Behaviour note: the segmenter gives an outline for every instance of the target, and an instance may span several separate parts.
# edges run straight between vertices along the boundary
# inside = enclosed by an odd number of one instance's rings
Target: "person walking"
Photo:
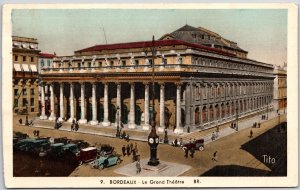
[[[136,172],[138,175],[141,171],[141,167],[140,162],[138,159],[136,162]]]
[[[122,150],[123,158],[126,154],[126,149],[125,145],[123,145]]]
[[[129,144],[127,144],[126,150],[127,156],[130,156],[131,155],[130,148]]]
[[[261,124],[261,123],[259,121],[258,126],[259,129]]]
[[[33,132],[34,138],[36,135],[36,130],[34,130]]]
[[[254,137],[253,136],[253,132],[251,128],[250,133],[250,138]]]
[[[187,147],[185,150],[185,156],[183,157],[188,158],[188,153],[189,151]]]
[[[217,151],[215,151],[213,155],[213,156],[212,160],[216,162],[217,162]]]
[[[211,139],[213,142],[215,139],[215,133],[213,131]]]
[[[39,137],[39,130],[36,131],[36,136]]]
[[[19,119],[19,124],[22,125],[22,118]]]

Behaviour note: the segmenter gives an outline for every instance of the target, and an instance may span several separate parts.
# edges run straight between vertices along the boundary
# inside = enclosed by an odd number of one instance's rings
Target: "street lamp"
[[[159,143],[159,137],[156,132],[155,121],[155,99],[154,101],[155,95],[155,89],[154,74],[155,76],[154,69],[155,48],[155,44],[154,37],[153,35],[152,42],[152,82],[152,109],[153,113],[152,122],[151,121],[152,128],[150,133],[148,136],[148,144],[150,147],[150,160],[148,161],[148,165],[152,166],[156,166],[160,163],[159,162],[157,158],[157,147]]]
[[[238,107],[236,107],[236,128],[235,128],[237,132],[238,130]]]
[[[116,113],[117,126],[116,137],[120,137],[121,136],[120,131],[119,124],[120,126],[120,112],[119,114],[120,110],[119,106],[117,106],[117,115]]]

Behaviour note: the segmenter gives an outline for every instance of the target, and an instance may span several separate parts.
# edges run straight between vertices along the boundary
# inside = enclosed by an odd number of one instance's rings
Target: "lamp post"
[[[157,157],[157,147],[159,143],[159,137],[156,132],[155,121],[155,86],[154,77],[155,75],[154,70],[155,48],[155,44],[154,37],[153,35],[152,42],[152,49],[151,47],[152,53],[152,109],[153,113],[151,125],[152,127],[150,134],[148,136],[148,144],[150,147],[150,160],[148,161],[148,165],[153,166],[157,166],[159,163],[159,161]]]
[[[236,107],[236,131],[238,131],[238,107]]]
[[[118,105],[117,108],[117,115],[116,113],[117,126],[116,137],[120,137],[121,136],[120,133],[120,126],[119,128],[120,122],[120,112],[119,114],[120,109]]]

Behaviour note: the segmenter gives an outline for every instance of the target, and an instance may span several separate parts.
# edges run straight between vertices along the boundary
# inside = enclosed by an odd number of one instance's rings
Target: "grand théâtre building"
[[[41,118],[53,120],[57,118],[71,120],[76,119],[81,123],[88,123],[92,125],[107,126],[114,126],[116,122],[116,116],[117,108],[120,108],[120,119],[124,124],[125,128],[137,128],[148,130],[150,125],[149,121],[153,116],[151,99],[153,95],[151,86],[152,64],[154,64],[155,74],[155,115],[156,125],[161,130],[167,128],[177,133],[212,127],[219,123],[228,122],[240,117],[247,116],[265,109],[270,105],[273,98],[273,65],[247,59],[247,52],[238,47],[236,43],[228,40],[227,45],[233,43],[232,47],[225,47],[226,43],[221,46],[217,41],[226,40],[212,32],[205,32],[197,33],[194,27],[185,26],[178,30],[186,36],[181,39],[179,35],[164,35],[161,39],[154,42],[154,47],[152,41],[133,42],[116,44],[98,45],[75,51],[73,56],[55,57],[52,67],[43,69],[41,76],[43,86],[48,85],[51,93],[41,92],[42,108]],[[193,42],[186,40],[188,35],[207,39],[204,45],[200,40]],[[48,104],[50,108],[50,115],[45,115],[45,108]],[[49,96],[49,102],[45,101],[45,96]],[[153,46],[156,53],[152,56]],[[208,43],[215,43],[213,46]]]

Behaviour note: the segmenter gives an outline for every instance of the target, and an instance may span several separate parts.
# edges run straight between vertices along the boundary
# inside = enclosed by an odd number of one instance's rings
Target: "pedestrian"
[[[130,151],[130,147],[128,143],[126,149],[127,153],[126,151],[128,157],[129,155],[130,157],[131,152]]]
[[[136,152],[134,148],[132,151],[132,158],[133,162],[136,161]]]
[[[136,172],[138,175],[141,171],[141,167],[139,159],[137,162],[136,160]]]
[[[250,138],[254,137],[253,136],[253,132],[251,128],[250,133]]]
[[[22,125],[22,118],[19,119],[19,124]]]
[[[36,131],[36,136],[39,137],[39,130]]]
[[[259,129],[261,124],[261,123],[259,121],[258,126]]]
[[[188,158],[188,152],[189,152],[188,148],[185,148],[184,152],[185,150],[185,158]]]
[[[123,145],[122,150],[123,158],[126,154],[126,149],[125,145]]]
[[[34,138],[36,135],[36,130],[34,130],[33,132]]]
[[[177,137],[174,141],[174,146],[177,147],[178,145],[177,146],[178,142]]]
[[[211,139],[213,142],[215,139],[215,133],[213,131]]]
[[[195,149],[193,146],[190,151],[192,153],[190,155],[192,159],[194,157]]]
[[[215,151],[213,155],[213,156],[212,160],[216,162],[217,162],[217,151]]]
[[[133,150],[133,143],[130,143],[130,152],[134,151]]]
[[[25,125],[28,126],[29,126],[28,116],[26,116]]]

